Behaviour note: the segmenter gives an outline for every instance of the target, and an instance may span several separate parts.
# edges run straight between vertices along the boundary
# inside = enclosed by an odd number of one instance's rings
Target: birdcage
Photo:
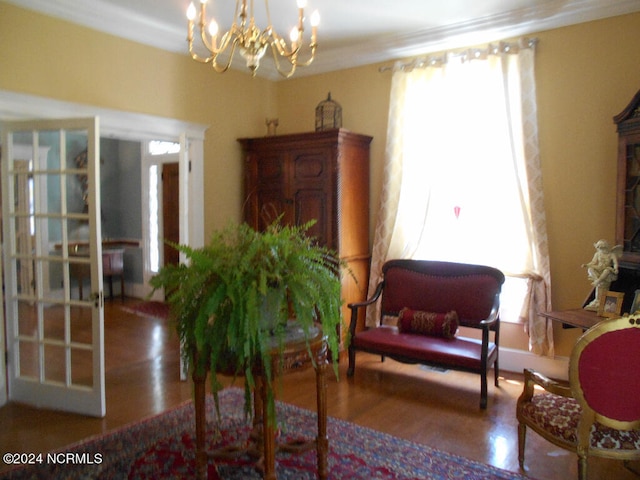
[[[336,102],[331,99],[331,94],[329,91],[327,99],[320,102],[316,108],[316,114],[315,127],[316,131],[320,131],[342,127],[342,107]]]

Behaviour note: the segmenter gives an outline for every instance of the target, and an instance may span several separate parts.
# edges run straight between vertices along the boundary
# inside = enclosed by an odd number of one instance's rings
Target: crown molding
[[[640,11],[640,0],[550,0],[535,7],[528,7],[495,15],[477,18],[469,21],[416,31],[401,35],[396,34],[336,47],[323,47],[321,39],[316,58],[311,66],[298,69],[295,76],[304,76],[388,61],[513,37],[571,25]],[[168,51],[187,54],[186,26],[154,20],[103,0],[3,0],[20,7],[30,9],[120,37]],[[258,71],[258,76],[272,80],[283,79],[268,61]],[[232,68],[246,72],[243,62],[234,62]]]
[[[308,75],[379,63],[453,49],[464,48],[470,46],[577,24],[636,12],[640,11],[640,0],[627,0],[611,2],[603,2],[599,0],[573,0],[568,2],[558,1],[550,1],[543,7],[523,9],[492,16],[479,18],[466,22],[381,38],[364,43],[335,48],[328,51],[319,49],[314,63],[298,76]]]
[[[182,28],[172,24],[155,20],[109,2],[98,0],[2,0],[20,7],[36,11],[40,13],[75,23],[99,31],[172,52],[187,52],[186,31],[186,19]]]

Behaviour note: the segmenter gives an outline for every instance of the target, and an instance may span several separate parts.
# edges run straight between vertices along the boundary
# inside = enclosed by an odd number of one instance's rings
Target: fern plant
[[[341,321],[341,263],[334,251],[318,245],[305,233],[312,223],[301,226],[283,226],[276,222],[260,233],[246,224],[232,225],[214,234],[207,246],[196,249],[181,245],[173,245],[187,256],[187,264],[165,266],[150,282],[155,291],[163,287],[182,344],[184,359],[191,370],[200,376],[210,372],[212,392],[218,405],[217,392],[223,387],[218,376],[220,372],[244,376],[245,398],[245,413],[251,413],[251,392],[254,385],[255,365],[262,365],[265,370],[267,390],[267,412],[271,421],[275,421],[275,405],[272,381],[279,372],[271,372],[271,356],[275,344],[283,347],[287,323],[293,317],[309,341],[314,326],[319,324],[326,337],[336,376],[339,349],[338,326]]]

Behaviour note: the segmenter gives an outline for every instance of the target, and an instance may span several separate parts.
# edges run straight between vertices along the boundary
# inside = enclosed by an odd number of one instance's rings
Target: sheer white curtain
[[[520,298],[513,320],[522,322],[529,335],[531,352],[553,356],[552,325],[536,312],[550,310],[550,277],[538,147],[534,73],[534,41],[515,45],[502,45],[428,60],[416,68],[396,68],[393,74],[388,128],[383,192],[374,241],[370,286],[370,292],[380,279],[381,265],[389,258],[415,258],[486,264],[500,268],[508,278],[503,296],[503,305],[508,306],[510,299]],[[370,312],[366,323],[375,322],[377,312]],[[516,293],[520,282],[522,294]]]

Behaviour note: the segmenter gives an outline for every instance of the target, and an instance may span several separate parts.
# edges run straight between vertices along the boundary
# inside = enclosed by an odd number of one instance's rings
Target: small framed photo
[[[621,312],[622,305],[624,293],[620,292],[607,291],[601,296],[599,304],[598,316],[607,317],[619,317]]]
[[[640,308],[640,289],[636,289],[635,292],[634,299],[629,313],[632,314],[636,313]]]

